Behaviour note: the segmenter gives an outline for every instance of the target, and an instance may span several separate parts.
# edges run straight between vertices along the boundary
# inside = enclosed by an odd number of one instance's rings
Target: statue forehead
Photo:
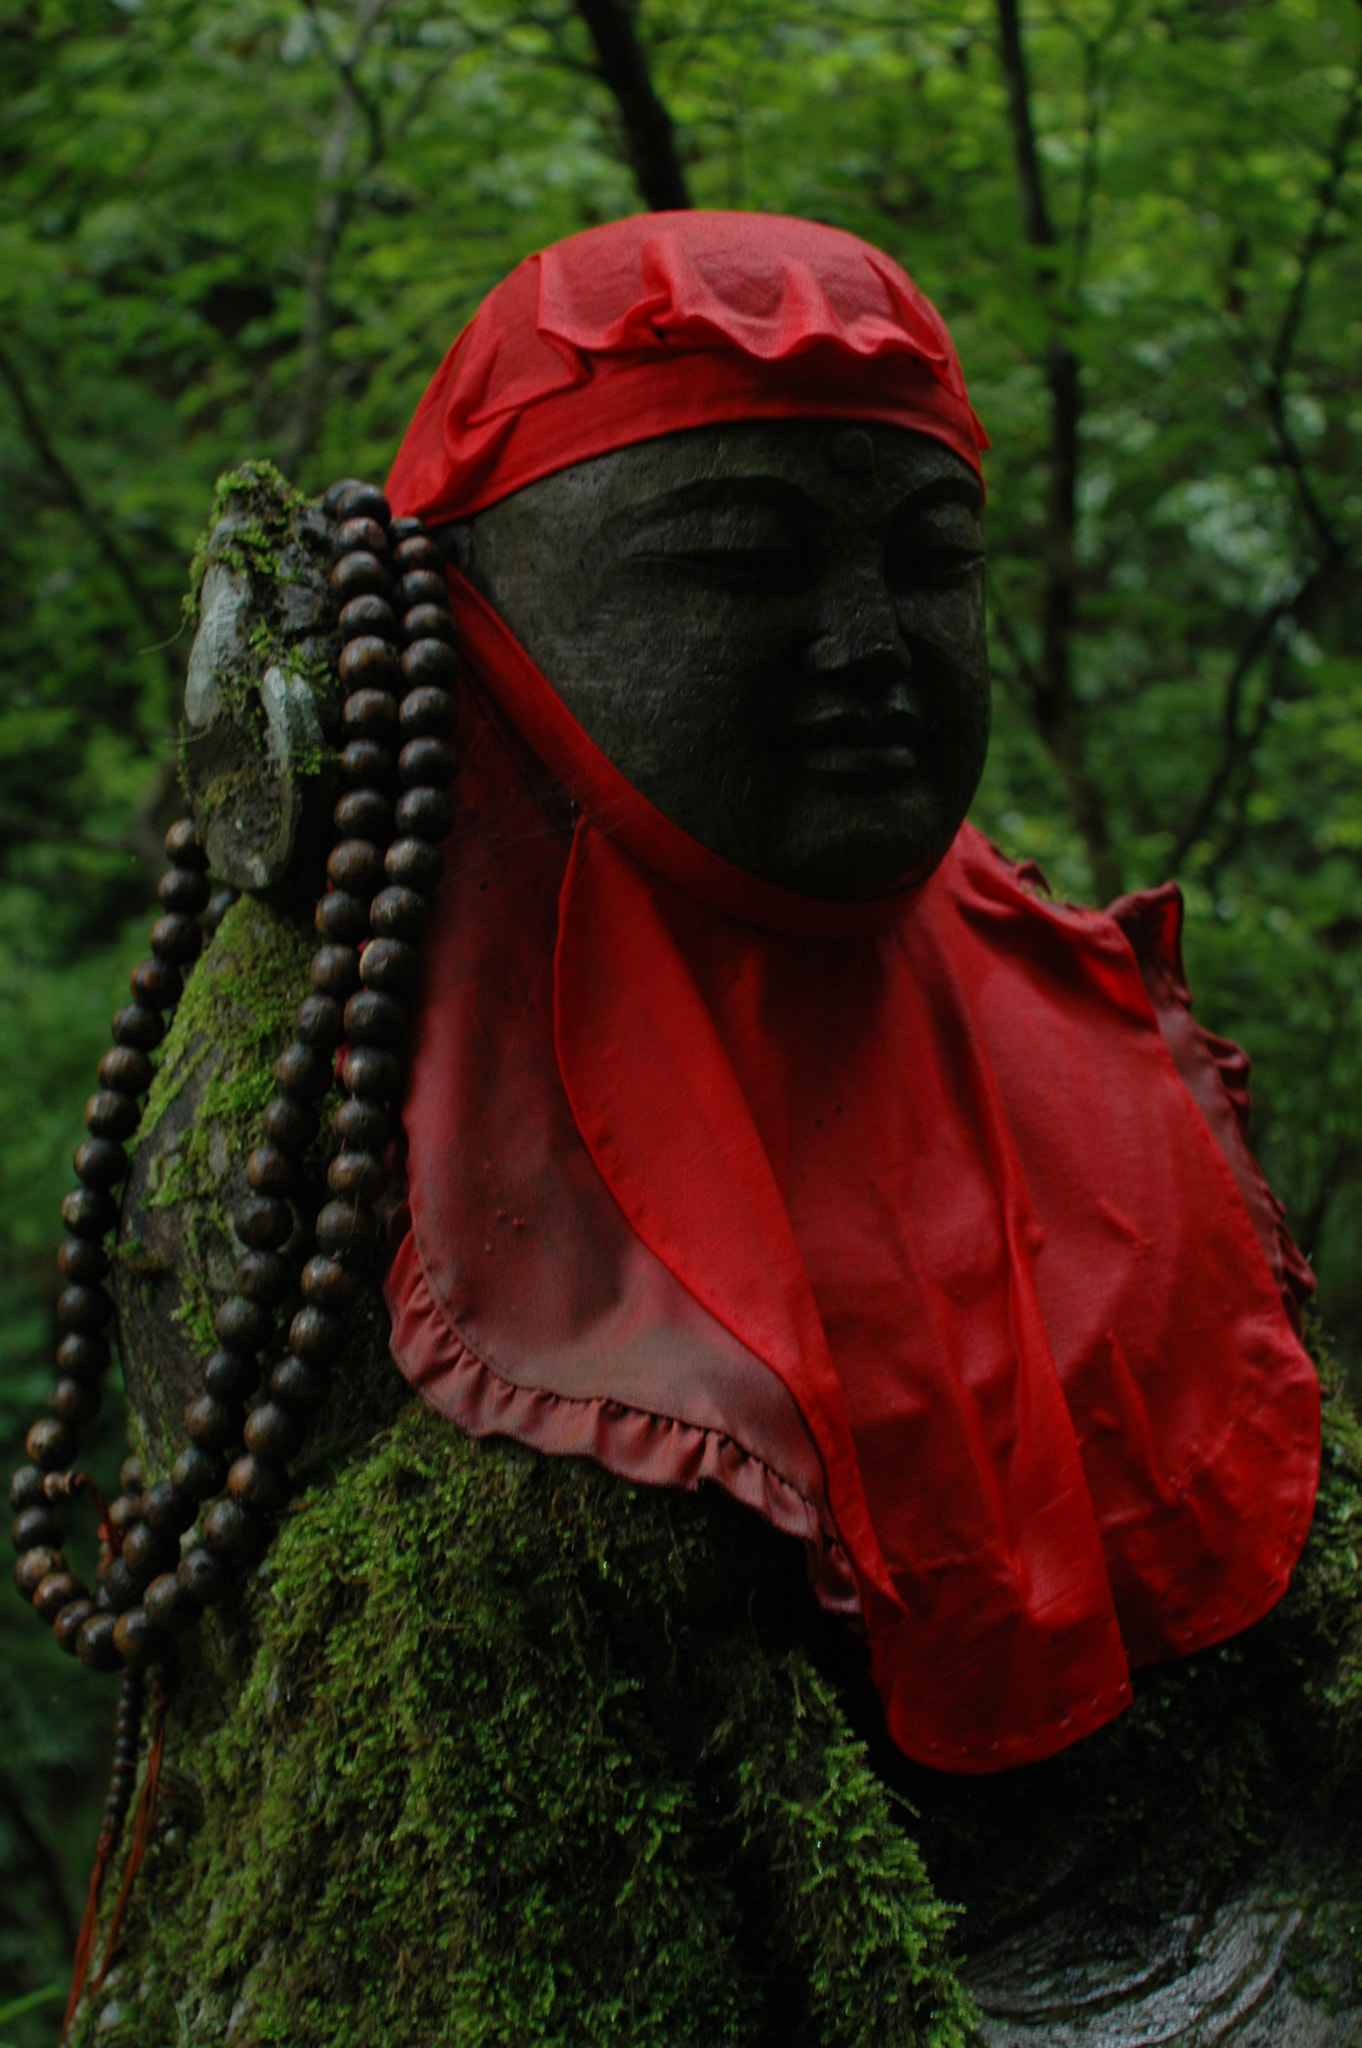
[[[887,514],[915,491],[943,479],[959,479],[978,490],[973,470],[941,442],[903,428],[883,424],[800,418],[738,421],[692,428],[643,440],[575,464],[525,487],[475,517],[479,528],[562,522],[565,540],[580,532],[584,521],[596,532],[616,514],[626,514],[677,491],[710,483],[721,499],[723,483],[754,476],[768,476],[792,487],[830,515]]]

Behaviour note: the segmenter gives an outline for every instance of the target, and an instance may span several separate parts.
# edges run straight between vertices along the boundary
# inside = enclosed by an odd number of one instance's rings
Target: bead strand
[[[104,1241],[118,1220],[116,1193],[130,1167],[123,1141],[136,1132],[141,1102],[153,1079],[151,1055],[165,1035],[165,1013],[175,1006],[204,939],[195,917],[209,905],[205,857],[192,821],[178,821],[166,835],[165,848],[172,865],[158,887],[162,910],[151,930],[152,955],[131,973],[131,1001],[113,1019],[114,1045],[99,1064],[100,1088],[86,1105],[87,1135],[73,1159],[80,1184],[61,1205],[68,1235],[57,1255],[64,1282],[56,1310],[60,1334],[48,1416],[31,1426],[25,1443],[30,1463],[15,1473],[11,1486],[16,1585],[53,1629],[57,1643],[96,1669],[117,1668],[105,1568],[95,1595],[65,1564],[62,1506],[76,1489],[72,1471],[79,1449],[79,1429],[95,1419],[111,1354],[107,1331],[114,1305],[104,1284],[111,1263]]]

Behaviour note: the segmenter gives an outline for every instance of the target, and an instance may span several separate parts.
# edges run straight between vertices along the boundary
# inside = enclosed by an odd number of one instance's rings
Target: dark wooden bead
[[[301,1288],[305,1301],[320,1309],[330,1311],[341,1311],[353,1302],[359,1287],[359,1277],[335,1260],[323,1255],[308,1260],[301,1273]]]
[[[141,1669],[158,1660],[169,1647],[169,1640],[165,1632],[153,1623],[142,1606],[138,1605],[121,1614],[114,1629],[114,1645],[121,1659],[131,1669]]]
[[[194,1501],[185,1494],[169,1479],[162,1479],[147,1490],[143,1498],[143,1510],[146,1523],[152,1530],[179,1537],[195,1520],[196,1508]],[[216,1351],[212,1356],[216,1358],[230,1355]]]
[[[399,724],[397,698],[389,688],[355,688],[347,697],[343,707],[344,726],[348,738],[373,741],[386,745],[397,733]]]
[[[453,646],[445,638],[419,638],[410,640],[401,657],[402,672],[409,690],[419,686],[438,688],[445,692],[451,690],[459,677],[459,660]]]
[[[370,517],[360,515],[342,521],[332,538],[333,557],[337,559],[350,552],[365,550],[381,557],[388,551],[389,537],[383,526]]]
[[[108,1519],[110,1526],[120,1537],[141,1518],[142,1498],[140,1491],[134,1495],[125,1492],[116,1497],[108,1506]]]
[[[175,867],[166,872],[158,886],[158,897],[165,910],[194,917],[206,907],[210,899],[210,886],[205,875],[183,867]]]
[[[158,1012],[173,1008],[179,1001],[183,992],[183,977],[178,967],[156,958],[138,964],[130,976],[130,987],[135,999]]]
[[[434,737],[412,738],[401,750],[398,759],[399,780],[407,788],[427,785],[437,790],[443,790],[452,778],[455,763],[451,750],[445,741]]]
[[[81,1581],[67,1570],[60,1570],[49,1574],[40,1581],[31,1598],[34,1610],[46,1625],[52,1625],[63,1608],[75,1601],[88,1596],[88,1590]]]
[[[392,1140],[395,1126],[389,1114],[375,1104],[346,1098],[338,1106],[331,1119],[332,1130],[344,1145],[352,1149],[372,1151],[381,1155]]]
[[[111,1611],[117,1615],[139,1602],[142,1582],[121,1556],[115,1556],[101,1573],[101,1589]]]
[[[142,1603],[150,1624],[170,1634],[181,1633],[196,1622],[202,1613],[204,1603],[195,1593],[181,1584],[178,1573],[169,1571],[153,1579],[145,1590]]]
[[[395,760],[391,750],[371,740],[360,739],[348,742],[341,752],[340,765],[343,778],[353,787],[386,787],[395,779]]]
[[[186,966],[196,961],[202,948],[202,934],[194,918],[177,912],[168,912],[154,922],[150,935],[150,943],[157,960],[176,966]]]
[[[206,1500],[220,1492],[225,1477],[226,1465],[220,1454],[207,1451],[197,1445],[190,1445],[180,1453],[172,1467],[171,1478],[176,1487],[196,1501]]]
[[[398,800],[395,810],[395,826],[399,834],[416,836],[437,843],[445,838],[452,827],[455,813],[451,799],[441,790],[423,787],[407,789]]]
[[[392,833],[392,806],[390,801],[376,789],[360,788],[343,794],[333,809],[333,823],[337,831],[347,838],[359,838],[385,847]]]
[[[11,1525],[11,1540],[16,1551],[23,1552],[42,1546],[59,1552],[65,1539],[60,1515],[44,1500],[26,1507],[15,1517]]]
[[[417,567],[403,575],[398,586],[398,602],[404,613],[418,606],[448,607],[448,592],[443,567],[436,571]]]
[[[332,1079],[331,1063],[321,1058],[308,1046],[296,1041],[279,1056],[274,1067],[274,1078],[279,1087],[287,1093],[307,1100],[314,1099],[323,1093]]]
[[[317,1118],[315,1109],[287,1096],[280,1096],[271,1100],[261,1115],[261,1129],[271,1144],[292,1155],[302,1155],[316,1133]]]
[[[457,641],[457,629],[446,602],[443,606],[430,603],[417,604],[406,611],[402,623],[403,638],[409,644],[426,639],[440,639],[453,646]]]
[[[215,1311],[214,1328],[219,1341],[226,1347],[245,1352],[258,1352],[269,1342],[273,1334],[273,1322],[264,1308],[238,1294],[227,1298]]]
[[[406,540],[415,537],[425,536],[428,531],[424,520],[416,515],[403,515],[391,521],[388,530],[388,536],[391,546],[396,547]]]
[[[309,1305],[295,1315],[290,1326],[288,1339],[291,1350],[299,1356],[313,1363],[327,1363],[337,1354],[344,1335],[345,1326],[342,1317]]]
[[[386,597],[391,584],[386,565],[371,550],[357,549],[342,555],[336,562],[331,572],[330,581],[332,589],[343,603],[367,592]]]
[[[239,1407],[203,1393],[192,1401],[184,1409],[183,1424],[186,1433],[195,1445],[207,1451],[221,1450],[238,1440],[241,1420]]]
[[[66,1559],[49,1544],[42,1542],[25,1551],[14,1567],[14,1584],[26,1598],[31,1600],[50,1571],[66,1571]]]
[[[93,1613],[82,1623],[76,1633],[76,1653],[80,1661],[88,1668],[96,1671],[109,1672],[119,1669],[122,1661],[114,1641],[115,1615],[107,1613]]]
[[[258,1364],[253,1354],[221,1346],[211,1353],[204,1367],[204,1391],[219,1400],[239,1406],[255,1388],[259,1377]]]
[[[166,856],[175,866],[198,872],[206,872],[208,865],[208,857],[200,839],[196,825],[191,818],[176,820],[168,829],[163,842]]]
[[[372,1203],[388,1184],[390,1175],[382,1159],[369,1152],[344,1150],[333,1159],[328,1170],[328,1187],[333,1194],[350,1202]]]
[[[95,1612],[93,1601],[83,1595],[74,1599],[59,1611],[52,1624],[53,1637],[59,1649],[70,1656],[76,1653],[78,1635],[84,1624]]]
[[[78,1176],[85,1185],[107,1191],[120,1183],[126,1175],[128,1167],[128,1156],[122,1145],[111,1139],[92,1136],[81,1143],[74,1156],[73,1163]]]
[[[319,935],[329,943],[358,944],[369,936],[369,909],[367,901],[342,889],[332,888],[319,898],[314,915],[314,925]]]
[[[9,1491],[10,1508],[17,1513],[28,1509],[46,1505],[47,1499],[44,1483],[44,1472],[32,1464],[18,1467],[11,1476]]]
[[[165,1022],[157,1010],[144,1003],[134,1003],[123,1007],[116,1011],[111,1024],[112,1035],[118,1046],[133,1048],[146,1054],[159,1046],[165,1034]]]
[[[277,1145],[269,1144],[256,1148],[248,1157],[245,1170],[249,1185],[261,1195],[275,1197],[288,1193],[297,1184],[298,1170],[295,1159]]]
[[[405,1079],[404,1062],[396,1055],[377,1047],[361,1046],[353,1049],[346,1057],[342,1071],[343,1083],[352,1094],[378,1102],[390,1102],[401,1095]]]
[[[305,1437],[305,1430],[294,1412],[276,1401],[268,1400],[258,1405],[247,1417],[243,1431],[243,1438],[247,1451],[282,1465],[295,1456]]]
[[[287,1473],[277,1464],[256,1454],[249,1453],[234,1462],[228,1473],[228,1489],[233,1503],[264,1514],[274,1514],[286,1504],[291,1490]]]
[[[294,1274],[289,1260],[276,1252],[249,1250],[238,1255],[235,1270],[235,1284],[238,1291],[249,1300],[269,1307],[276,1306],[285,1299],[294,1286]]]
[[[345,1254],[359,1258],[371,1248],[377,1237],[377,1223],[368,1211],[347,1201],[334,1201],[324,1205],[318,1216],[315,1229],[317,1242],[323,1251],[334,1256]]]
[[[416,570],[425,570],[438,574],[443,591],[445,563],[436,544],[424,533],[397,539],[393,554],[394,565],[405,576]]]
[[[55,1417],[47,1417],[36,1422],[30,1427],[25,1440],[27,1455],[30,1461],[45,1472],[62,1470],[69,1466],[76,1454],[78,1446],[76,1434],[70,1425]]]
[[[320,499],[320,504],[327,517],[334,521],[341,517],[338,508],[342,500],[348,493],[361,487],[362,480],[347,477],[334,481]]]
[[[348,839],[334,847],[327,861],[328,877],[337,889],[368,898],[382,885],[384,878],[384,849],[365,839]]]
[[[206,936],[211,937],[217,930],[227,913],[239,899],[239,892],[229,887],[213,893],[204,912],[201,920]]]
[[[205,1541],[210,1548],[224,1558],[247,1560],[263,1549],[268,1539],[268,1530],[251,1510],[235,1498],[229,1497],[215,1503],[205,1519],[203,1530]]]
[[[427,905],[423,896],[409,886],[386,887],[373,900],[370,913],[373,932],[376,936],[391,937],[410,942],[420,939],[427,915]]]
[[[313,994],[300,1003],[295,1019],[295,1029],[300,1040],[322,1052],[333,1052],[340,1041],[342,1034],[342,1005],[333,997],[322,994]]]
[[[338,497],[335,506],[336,515],[343,522],[354,518],[365,517],[376,521],[386,532],[392,519],[391,509],[384,493],[376,486],[366,482],[351,483]]]
[[[400,733],[407,742],[422,737],[447,740],[454,730],[457,720],[456,702],[448,689],[428,686],[410,688],[399,705]]]
[[[366,636],[388,637],[396,634],[396,618],[390,603],[383,597],[369,592],[347,602],[340,612],[338,623],[341,635],[347,641]]]
[[[64,1330],[89,1335],[99,1334],[111,1319],[114,1309],[112,1298],[103,1287],[69,1286],[59,1294],[56,1309],[58,1322]]]
[[[24,1597],[30,1600],[41,1581],[51,1573],[65,1569],[65,1561],[59,1550],[45,1545],[30,1547],[16,1562],[13,1575],[15,1586]]]
[[[354,947],[325,944],[317,949],[310,966],[310,977],[315,988],[325,994],[342,1000],[354,991],[360,980],[359,957]]]
[[[140,1496],[145,1486],[145,1471],[140,1459],[133,1454],[123,1460],[119,1472],[119,1483],[126,1493]]]
[[[155,1070],[146,1053],[130,1045],[118,1045],[105,1054],[99,1062],[98,1075],[103,1087],[134,1097],[144,1095],[150,1087]]]
[[[407,1008],[392,997],[374,989],[365,988],[349,999],[344,1010],[344,1035],[354,1045],[376,1045],[399,1051],[405,1042],[408,1023]]]
[[[317,1362],[287,1354],[274,1366],[268,1382],[271,1394],[289,1408],[309,1413],[319,1407],[325,1399],[329,1383],[327,1374]]]
[[[379,990],[400,999],[410,995],[415,986],[419,965],[419,955],[416,948],[400,940],[374,939],[359,958],[360,978],[366,988]]]
[[[341,681],[348,691],[362,695],[381,695],[388,699],[402,687],[403,678],[398,653],[387,641],[375,635],[364,635],[351,640],[342,648],[338,661],[338,672]],[[346,732],[356,737],[378,738],[387,728],[381,725],[371,729],[346,719]]]
[[[385,872],[390,883],[425,894],[434,889],[443,873],[443,858],[437,846],[431,845],[425,836],[399,838],[390,845],[385,856]]]
[[[118,1220],[119,1208],[113,1197],[103,1190],[83,1187],[71,1190],[63,1200],[61,1211],[62,1221],[71,1233],[98,1242],[113,1229]]]
[[[64,1240],[58,1251],[58,1266],[64,1277],[73,1284],[84,1286],[96,1286],[108,1273],[110,1261],[107,1253],[101,1243],[73,1236]]]
[[[178,1537],[165,1530],[157,1530],[145,1521],[141,1521],[125,1535],[121,1556],[141,1585],[163,1572],[174,1568],[179,1556]]]
[[[256,1249],[278,1249],[288,1242],[294,1231],[294,1215],[287,1202],[259,1195],[242,1203],[235,1213],[233,1220],[237,1236],[246,1245]]]
[[[85,1125],[92,1134],[117,1140],[131,1136],[140,1122],[140,1112],[136,1099],[115,1090],[103,1090],[87,1099],[85,1111]]]
[[[179,1585],[202,1605],[213,1605],[230,1587],[231,1571],[215,1552],[201,1545],[196,1545],[183,1554],[176,1575]]]
[[[77,1427],[93,1421],[99,1413],[101,1402],[100,1386],[68,1376],[57,1378],[49,1396],[49,1406],[53,1413],[63,1421]]]

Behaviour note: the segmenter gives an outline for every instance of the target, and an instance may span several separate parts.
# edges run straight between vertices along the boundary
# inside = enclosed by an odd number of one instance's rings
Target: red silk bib
[[[434,907],[407,1115],[412,1215],[389,1281],[396,1359],[424,1395],[470,1433],[504,1432],[552,1453],[586,1453],[629,1478],[685,1486],[712,1479],[806,1542],[819,1598],[863,1615],[890,1734],[918,1761],[973,1772],[1037,1760],[1105,1723],[1129,1701],[1128,1668],[1220,1641],[1259,1618],[1281,1595],[1308,1530],[1318,1464],[1318,1386],[1283,1303],[1310,1284],[1239,1130],[1231,1053],[1192,1024],[1178,955],[1176,891],[1125,899],[1112,916],[1045,902],[969,826],[922,888],[868,907],[812,903],[737,873],[663,819],[603,759],[496,616],[456,578],[456,613],[482,693],[470,694],[446,879]]]

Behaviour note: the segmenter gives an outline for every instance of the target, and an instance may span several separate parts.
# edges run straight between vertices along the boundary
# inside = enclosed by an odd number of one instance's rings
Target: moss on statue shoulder
[[[156,1846],[138,1881],[128,1955],[97,2035],[100,2043],[364,2044],[695,2043],[923,2044],[959,2048],[973,2037],[970,2010],[944,1957],[948,1918],[825,1682],[797,1653],[772,1656],[725,1580],[701,1501],[626,1486],[589,1466],[540,1459],[505,1443],[468,1444],[423,1405],[412,1404],[384,1436],[291,1514],[250,1596],[257,1649],[238,1695],[224,1694],[219,1674],[190,1676],[170,1722],[166,1805]]]

